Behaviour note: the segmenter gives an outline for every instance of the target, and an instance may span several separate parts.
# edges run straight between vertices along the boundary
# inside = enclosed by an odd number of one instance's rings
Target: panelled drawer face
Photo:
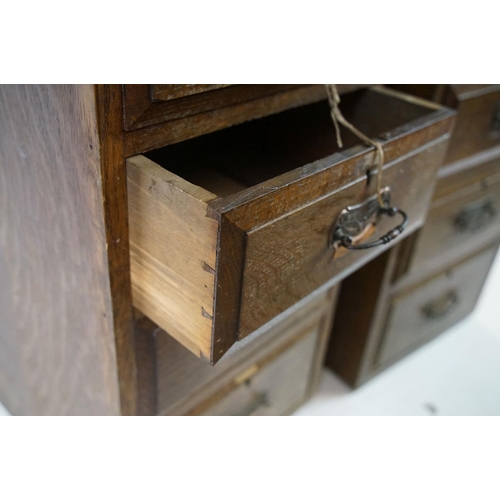
[[[153,150],[252,120],[267,116],[300,106],[317,102],[326,99],[325,85],[315,84],[152,84],[122,85],[124,140],[124,152],[127,157]],[[341,95],[371,85],[365,84],[340,84],[336,87]]]
[[[423,266],[432,267],[434,262],[442,261],[445,254],[451,259],[466,253],[483,242],[493,239],[500,233],[500,158],[494,162],[497,166],[497,173],[486,178],[468,187],[434,202],[430,211],[425,225],[420,233],[411,259],[410,270],[413,272]],[[485,166],[491,167],[491,163]]]
[[[126,130],[134,130],[168,121],[179,119],[227,106],[245,102],[250,100],[301,87],[301,85],[242,85],[220,84],[153,84],[149,85],[124,85],[123,93],[124,103],[124,125]]]
[[[188,141],[128,160],[130,239],[134,305],[194,353],[214,363],[238,340],[251,333],[325,283],[339,280],[383,251],[387,246],[361,251],[333,250],[329,244],[335,222],[344,209],[364,202],[376,193],[376,182],[373,174],[374,152],[348,133],[344,134],[345,150],[338,152],[327,103],[318,103]],[[357,91],[344,97],[342,103],[345,116],[366,133],[382,141],[386,157],[383,184],[391,189],[392,204],[407,212],[409,217],[408,233],[421,225],[428,205],[435,173],[442,160],[453,116],[450,110],[421,104],[384,89]],[[369,224],[362,238],[378,239],[399,222],[386,216]]]
[[[274,359],[274,353],[283,351],[300,337],[317,333],[323,338],[327,334],[328,320],[334,308],[330,292],[310,299],[306,304],[277,324],[269,328],[266,332],[223,359],[216,366],[212,366],[194,356],[164,331],[156,332],[154,336],[155,340],[157,384],[157,401],[159,414],[176,415],[185,413],[191,409],[204,404],[208,394],[217,394],[229,385],[234,385],[233,380],[242,382],[242,374],[254,374],[256,367],[265,366],[270,357]],[[309,359],[303,359],[303,363],[307,364]],[[314,363],[320,362],[315,358]]]
[[[317,332],[301,337],[282,353],[275,353],[261,365],[257,363],[235,377],[226,387],[192,410],[189,414],[195,415],[230,416],[274,416],[287,414],[302,402],[307,393],[318,336]]]
[[[500,85],[453,85],[447,92],[451,95],[445,96],[446,104],[457,108],[458,112],[457,121],[451,140],[445,163],[451,163],[471,155],[500,144]]]
[[[420,345],[448,328],[467,315],[473,310],[496,253],[497,245],[487,249],[417,287],[396,297],[391,305],[385,330],[377,358],[377,365],[383,365],[389,363],[399,356],[405,354],[407,350]]]

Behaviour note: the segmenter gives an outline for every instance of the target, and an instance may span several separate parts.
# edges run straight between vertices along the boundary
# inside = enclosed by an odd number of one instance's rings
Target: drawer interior
[[[262,119],[249,122],[147,153],[146,157],[173,173],[221,197],[230,195],[340,151],[337,145],[334,128],[327,101],[304,106]],[[429,107],[411,98],[407,100],[384,89],[376,88],[355,91],[342,97],[341,108],[346,118],[368,136],[384,140],[396,129],[435,110],[435,106],[429,103]],[[346,129],[341,129],[344,150],[362,143],[358,138]]]

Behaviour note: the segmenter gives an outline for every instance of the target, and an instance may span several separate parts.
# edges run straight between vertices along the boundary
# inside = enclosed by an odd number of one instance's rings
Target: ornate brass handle
[[[442,317],[446,315],[458,302],[458,293],[454,290],[449,290],[441,296],[431,301],[422,307],[422,312],[424,316],[428,319],[437,319]]]
[[[497,214],[497,211],[491,199],[486,200],[482,200],[478,202],[470,204],[464,207],[454,219],[454,226],[457,232],[461,233],[478,231],[491,222]]]
[[[385,207],[380,207],[378,202],[377,195],[375,195],[358,205],[345,208],[340,214],[332,228],[329,245],[335,249],[339,246],[352,250],[363,250],[386,244],[398,237],[406,229],[408,222],[408,216],[404,211],[398,208],[390,206],[390,189],[387,187],[382,190],[382,197]],[[382,216],[393,217],[398,214],[402,219],[401,223],[375,241],[358,244],[354,244],[354,238],[359,235],[372,223],[378,218]]]

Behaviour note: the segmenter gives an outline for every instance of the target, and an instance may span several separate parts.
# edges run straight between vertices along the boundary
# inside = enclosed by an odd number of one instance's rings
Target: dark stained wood
[[[165,102],[152,102],[149,85],[124,86],[125,116],[125,153],[127,157],[176,143],[235,125],[289,109],[326,99],[326,93],[323,85],[239,85]],[[339,85],[339,92],[344,93],[368,86],[365,84]],[[180,105],[181,99],[185,104]]]
[[[150,415],[156,415],[158,411],[157,365],[156,350],[156,337],[160,330],[152,321],[145,317],[139,314],[135,324],[135,344],[137,375],[137,414],[145,416]]]
[[[13,414],[30,415],[115,415],[120,413],[120,400],[113,329],[112,297],[106,248],[106,226],[103,208],[102,176],[94,87],[90,85],[38,86],[0,86],[0,279],[1,283],[0,324],[0,400]]]
[[[220,220],[218,248],[225,248],[228,252],[218,252],[216,267],[219,271],[216,275],[215,288],[215,303],[221,305],[214,310],[212,336],[212,343],[214,347],[212,357],[212,364],[216,363],[238,339],[240,308],[245,248],[245,232],[224,216]]]
[[[326,366],[332,370],[352,386],[357,386],[367,341],[371,332],[373,320],[379,300],[383,297],[382,290],[390,252],[386,252],[366,265],[343,281],[341,285],[329,343],[325,362]]]
[[[122,108],[123,110],[121,85],[96,85],[97,124],[99,136],[99,152],[100,156],[104,210],[106,230],[106,245],[108,257],[112,299],[112,310],[117,359],[120,390],[121,412],[125,415],[133,415],[137,413],[137,373],[134,341],[130,270],[130,257],[127,206],[127,179],[123,149]]]
[[[433,101],[440,102],[443,94],[445,90],[446,85],[438,84],[390,84],[389,87],[409,94],[415,95],[428,100]]]
[[[151,86],[151,95],[154,100],[169,101],[167,100],[175,99],[205,92],[231,86],[231,84],[155,84]]]
[[[220,89],[207,88],[196,92],[190,92],[190,85],[123,85],[124,97],[125,129],[129,131],[163,122],[185,118],[189,116],[245,102],[301,87],[301,85],[233,85]],[[169,91],[166,87],[176,87],[173,97],[167,98]]]
[[[474,92],[459,85],[452,87],[457,102],[457,109],[459,113],[449,149],[445,160],[446,164],[454,162],[477,152],[500,144],[500,131],[494,131],[495,116],[500,116],[500,85],[482,86],[487,87]]]
[[[420,229],[409,236],[402,241],[396,246],[394,250],[397,254],[397,261],[391,278],[392,282],[396,282],[408,274],[409,269],[411,260],[416,242],[419,238],[419,234],[422,229]]]
[[[395,87],[406,92],[432,99],[458,111],[458,117],[445,161],[445,165],[456,162],[485,149],[491,148],[500,144],[500,130],[495,128],[495,123],[500,124],[500,84],[453,84],[451,85],[400,85]]]

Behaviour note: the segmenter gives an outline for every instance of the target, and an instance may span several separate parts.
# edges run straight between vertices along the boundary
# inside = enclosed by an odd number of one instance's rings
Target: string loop
[[[387,208],[382,196],[382,173],[385,160],[383,147],[379,141],[370,138],[358,129],[345,118],[339,108],[340,98],[337,88],[335,84],[325,84],[330,107],[331,116],[334,124],[337,142],[339,148],[343,147],[339,125],[342,125],[366,143],[374,147],[375,147],[377,172],[377,198],[379,206],[383,209]]]

